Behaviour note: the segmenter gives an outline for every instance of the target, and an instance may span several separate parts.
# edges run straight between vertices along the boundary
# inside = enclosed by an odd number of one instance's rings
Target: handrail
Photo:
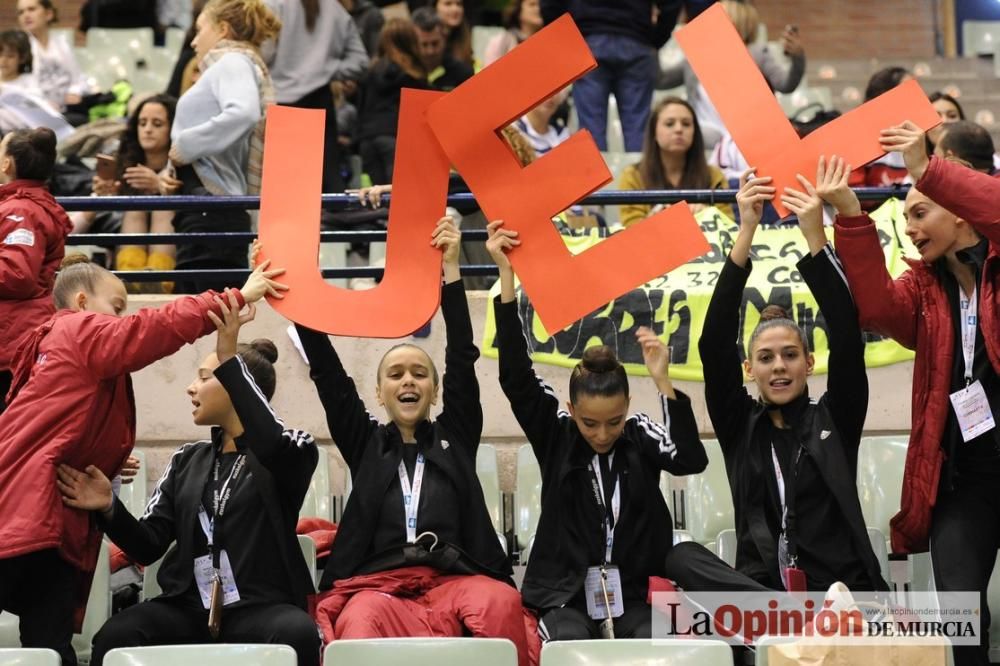
[[[254,210],[260,208],[260,196],[205,196],[185,195],[181,196],[158,196],[58,197],[57,202],[69,211],[140,210],[187,210],[236,209]],[[608,205],[674,203],[682,200],[694,204],[734,203],[737,192],[734,188],[713,190],[609,190],[596,192],[585,198],[581,203],[589,205]],[[863,201],[878,201],[893,197],[904,197],[909,188],[904,186],[897,187],[854,188],[858,198]],[[361,209],[356,196],[348,194],[322,194],[321,199],[323,208],[330,210],[342,210],[354,207]],[[473,193],[456,193],[448,196],[447,204],[459,208],[468,208],[477,206]],[[391,202],[391,195],[384,195],[382,201],[387,207]]]

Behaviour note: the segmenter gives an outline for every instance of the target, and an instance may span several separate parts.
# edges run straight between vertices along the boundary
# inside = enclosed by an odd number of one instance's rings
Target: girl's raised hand
[[[271,260],[267,260],[256,267],[240,291],[243,295],[246,303],[253,303],[268,295],[274,298],[280,299],[284,297],[281,292],[288,290],[289,286],[275,281],[274,278],[284,273],[286,269],[278,269],[268,270]],[[256,253],[252,253],[252,262],[256,260],[259,248]]]
[[[511,266],[507,252],[522,243],[517,238],[518,232],[503,228],[504,220],[497,220],[489,223],[487,227],[488,237],[486,248],[500,270],[511,270]]]
[[[862,212],[859,200],[848,184],[849,177],[852,170],[851,165],[847,165],[842,158],[834,155],[827,161],[825,156],[820,156],[817,169],[815,190],[822,200],[832,205],[841,216],[848,217],[858,216]]]
[[[443,216],[438,222],[432,234],[431,244],[443,251],[442,259],[445,264],[451,264],[457,266],[459,261],[461,238],[461,233],[455,225],[453,219],[449,216]]]
[[[139,459],[133,456],[128,456],[119,473],[122,484],[128,484],[133,482],[141,466],[141,463]]]
[[[57,469],[57,476],[56,483],[64,504],[72,508],[89,511],[101,511],[106,513],[112,509],[114,500],[111,482],[99,469],[92,465],[88,467],[82,472],[64,464],[60,464]]]
[[[741,175],[740,188],[736,196],[740,217],[740,224],[756,227],[762,218],[764,202],[773,200],[776,191],[775,187],[769,185],[772,181],[772,177],[753,177],[755,169],[751,167]]]
[[[639,327],[636,332],[636,338],[641,347],[645,365],[651,377],[661,393],[671,399],[676,398],[669,376],[670,354],[670,348],[657,337],[653,330],[647,327]]]
[[[926,135],[919,127],[910,121],[906,121],[901,124],[880,131],[880,147],[887,152],[898,152],[902,154],[907,170],[915,182],[919,181],[929,164],[929,159],[926,149]]]
[[[796,177],[803,190],[786,187],[781,198],[782,203],[798,217],[800,229],[809,244],[810,252],[814,255],[821,251],[826,242],[826,238],[823,226],[823,217],[822,202],[814,186],[805,178],[801,174]]]
[[[237,351],[239,331],[242,325],[254,319],[256,311],[255,305],[248,301],[247,313],[242,314],[234,292],[227,288],[224,298],[216,295],[215,299],[221,312],[221,317],[209,310],[208,316],[217,328],[217,337],[216,354],[221,365],[236,355]]]

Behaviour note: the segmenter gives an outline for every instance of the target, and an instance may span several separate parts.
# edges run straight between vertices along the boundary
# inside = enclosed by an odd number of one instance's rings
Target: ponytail
[[[53,287],[53,298],[56,309],[71,309],[73,296],[81,291],[88,294],[94,294],[100,281],[108,277],[115,277],[111,272],[91,262],[85,254],[75,253],[66,256],[62,262]]]

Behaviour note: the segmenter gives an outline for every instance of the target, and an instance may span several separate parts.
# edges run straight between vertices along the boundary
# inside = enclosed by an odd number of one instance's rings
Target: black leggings
[[[19,616],[21,645],[26,648],[48,648],[59,653],[63,666],[76,666],[77,660],[72,644],[74,611],[76,604],[74,592],[79,586],[77,571],[61,558],[56,549],[49,549],[0,560],[0,610],[7,610]]]
[[[955,666],[988,665],[990,614],[987,596],[987,590],[1000,544],[1000,494],[996,491],[1000,484],[1000,478],[990,475],[979,477],[960,476],[955,478],[953,490],[940,492],[933,514],[930,536],[930,547],[936,589],[940,591],[980,591],[980,618],[981,642],[980,646],[957,646],[953,648]]]
[[[113,648],[140,646],[193,644],[214,642],[207,630],[208,612],[200,608],[193,608],[185,601],[159,597],[128,608],[108,620],[94,638],[91,666],[101,666],[104,656]],[[230,643],[285,644],[295,649],[300,666],[318,666],[321,646],[317,625],[305,611],[291,604],[263,604],[223,610],[221,634],[217,642]]]
[[[325,111],[323,172],[322,183],[324,193],[339,193],[344,191],[345,187],[340,171],[340,151],[337,139],[338,131],[336,111],[334,100],[329,84],[325,84],[296,101],[285,105],[299,108],[320,109]]]

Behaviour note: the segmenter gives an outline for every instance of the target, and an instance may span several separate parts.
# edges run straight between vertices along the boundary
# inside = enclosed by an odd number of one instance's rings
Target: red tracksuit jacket
[[[0,187],[0,371],[8,370],[19,338],[48,319],[55,311],[52,301],[52,290],[55,274],[64,256],[65,239],[73,225],[41,181],[17,180]]]

